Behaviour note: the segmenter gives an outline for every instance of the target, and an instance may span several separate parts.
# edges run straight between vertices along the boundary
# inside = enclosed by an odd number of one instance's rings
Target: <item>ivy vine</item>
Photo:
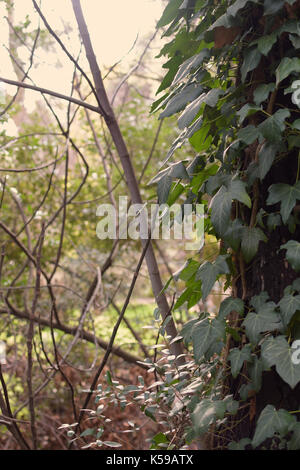
[[[300,339],[300,284],[298,276],[300,269],[299,217],[300,185],[299,175],[300,159],[300,20],[300,2],[296,0],[238,0],[234,1],[196,0],[170,0],[158,25],[167,41],[159,55],[166,57],[165,68],[167,72],[158,90],[160,98],[152,105],[152,112],[159,112],[160,119],[179,113],[178,120],[179,133],[164,159],[164,167],[152,181],[157,185],[159,202],[203,203],[205,207],[205,231],[219,239],[220,252],[215,262],[203,261],[197,252],[175,276],[185,282],[185,289],[173,307],[178,310],[185,302],[189,309],[207,297],[218,277],[226,278],[226,289],[231,285],[232,294],[222,302],[217,316],[206,311],[185,324],[181,333],[185,344],[192,344],[194,359],[200,366],[213,364],[208,374],[210,384],[187,396],[185,404],[192,414],[192,426],[185,437],[189,440],[213,430],[212,435],[224,435],[230,415],[232,430],[242,418],[255,423],[255,430],[238,441],[228,438],[226,444],[216,443],[216,447],[235,449],[254,448],[277,448],[300,449],[299,394],[295,409],[273,407],[271,396],[262,410],[257,409],[255,400],[262,388],[264,372],[272,369],[291,390],[296,390],[300,380],[300,363],[292,359],[295,342]],[[255,266],[262,266],[269,245],[270,256],[278,258],[284,278],[276,295],[265,290],[262,282],[254,284]],[[198,155],[189,162],[180,161],[180,147],[190,145]],[[284,166],[291,168],[288,176],[283,172]],[[238,384],[232,393],[232,383]]]

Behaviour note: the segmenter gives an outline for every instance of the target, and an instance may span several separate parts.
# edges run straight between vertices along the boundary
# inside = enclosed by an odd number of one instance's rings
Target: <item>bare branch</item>
[[[119,346],[114,346],[111,352],[115,355],[119,357],[129,363],[135,364],[144,369],[148,369],[147,367],[139,363],[140,358],[133,355],[123,350]],[[96,342],[102,349],[107,350],[109,344],[101,338],[97,338],[95,339],[94,335],[82,329],[81,334],[81,338],[93,344]],[[12,313],[16,317],[26,320],[30,320],[30,315],[17,309],[10,304],[9,308],[1,309],[0,307],[0,314],[5,314]],[[52,327],[65,333],[74,336],[77,331],[77,327],[70,327],[67,325],[61,323],[59,324],[53,322]],[[40,318],[35,315],[34,318],[34,322],[43,326],[51,327],[51,321],[44,318]]]
[[[2,77],[0,77],[0,82],[2,82],[19,87],[28,89],[53,96],[57,98],[62,99],[67,101],[78,105],[100,114],[101,114],[100,109],[97,107],[81,101],[75,98],[58,93],[51,90],[32,85],[18,81],[13,80]]]

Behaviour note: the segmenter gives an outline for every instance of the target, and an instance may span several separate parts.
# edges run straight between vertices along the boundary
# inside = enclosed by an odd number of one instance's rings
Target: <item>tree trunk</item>
[[[142,199],[140,193],[138,184],[126,144],[124,140],[112,108],[109,102],[103,83],[101,74],[93,49],[79,0],[72,0],[73,7],[82,40],[86,51],[86,55],[89,63],[95,86],[97,97],[103,111],[103,116],[110,132],[124,171],[125,177],[133,204],[142,204]],[[157,263],[152,244],[150,242],[146,255],[146,261],[154,295],[164,321],[171,313],[165,294],[162,293],[163,287]],[[166,327],[167,334],[173,339],[177,336],[177,332],[175,324],[172,317]],[[181,343],[175,342],[170,347],[172,353],[177,357],[181,355],[183,351]],[[179,365],[184,363],[183,356],[176,360]],[[143,246],[145,246],[146,240],[141,239]]]
[[[278,303],[284,294],[284,289],[294,281],[299,276],[285,259],[285,250],[281,250],[280,246],[290,240],[300,241],[300,225],[296,223],[294,233],[290,232],[287,225],[280,225],[271,231],[265,225],[264,230],[268,238],[267,243],[260,242],[258,252],[249,265],[240,262],[236,262],[237,275],[233,295],[243,299],[247,308],[251,298],[263,291],[267,292],[271,301]],[[213,448],[226,448],[229,441],[238,441],[243,438],[253,438],[257,420],[262,410],[269,404],[274,406],[277,410],[283,408],[289,411],[300,410],[300,383],[293,389],[279,376],[274,367],[269,371],[263,371],[261,391],[248,398],[250,406],[240,410],[236,416],[232,416],[226,424],[226,431],[213,440]],[[279,212],[281,203],[271,206],[266,203],[269,194],[268,190],[272,184],[281,183],[293,185],[297,182],[299,159],[297,148],[292,148],[285,157],[275,161],[263,181],[256,180],[253,185],[252,200],[252,207],[256,205],[255,216],[261,209],[269,213]],[[253,92],[259,83],[269,83],[273,81],[275,76],[271,74],[273,62],[283,57],[283,51],[287,48],[285,36],[280,38],[280,47],[266,57],[262,57],[261,61],[248,82],[245,83],[249,102],[253,102]],[[291,121],[299,117],[299,108],[291,109],[291,102],[290,95],[283,95],[284,81],[280,88],[271,93],[267,107],[267,112],[272,115],[276,110],[287,108],[291,111]],[[242,384],[246,382],[247,368],[244,364],[241,374],[235,379],[230,376],[225,386],[229,388],[229,394],[233,394],[233,398],[239,400],[239,390]],[[246,149],[243,159],[244,171],[248,168],[258,150],[259,143],[256,141]],[[257,30],[257,37],[263,35],[262,30],[263,26],[257,15],[257,10],[253,8],[253,18],[249,17],[249,21]],[[245,125],[252,124],[256,126],[261,122],[257,113],[249,118]],[[251,211],[247,211],[245,215],[246,222],[250,227],[252,222]],[[241,345],[231,339],[231,347],[237,347]],[[297,205],[292,212],[295,216],[297,211]]]

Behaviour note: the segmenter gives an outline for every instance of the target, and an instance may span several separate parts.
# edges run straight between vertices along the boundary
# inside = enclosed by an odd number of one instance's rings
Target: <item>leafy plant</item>
[[[212,448],[263,448],[299,448],[297,412],[286,398],[293,395],[295,404],[299,403],[300,365],[293,362],[291,345],[299,336],[298,273],[300,268],[298,252],[300,231],[298,214],[299,192],[299,136],[298,121],[300,104],[292,94],[292,86],[300,71],[298,51],[300,5],[298,1],[260,2],[256,0],[176,2],[170,0],[158,26],[168,26],[163,35],[170,39],[161,52],[172,66],[157,92],[165,92],[163,100],[158,99],[153,106],[153,111],[160,111],[160,119],[180,112],[178,126],[181,132],[165,157],[165,165],[183,164],[188,168],[189,162],[178,160],[181,146],[189,144],[199,153],[202,163],[189,180],[181,179],[181,199],[185,193],[189,201],[206,204],[205,229],[219,240],[219,256],[215,262],[199,262],[198,252],[189,261],[189,275],[184,277],[186,288],[175,304],[175,309],[187,302],[188,309],[201,300],[205,301],[219,276],[226,276],[225,289],[231,288],[232,296],[222,302],[218,314],[206,313],[184,325],[182,335],[186,343],[192,343],[194,361],[208,365],[217,361],[218,374],[210,376],[211,384],[201,396],[190,398],[194,405],[192,413],[192,435],[211,433]],[[280,409],[280,402],[271,396],[266,397],[263,391],[278,380],[285,407]],[[226,399],[233,395],[235,413],[224,424],[222,420],[228,411]],[[206,173],[212,164],[218,169],[212,174]]]

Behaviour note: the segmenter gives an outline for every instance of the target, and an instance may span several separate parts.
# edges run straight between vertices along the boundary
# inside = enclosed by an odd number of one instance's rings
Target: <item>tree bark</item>
[[[281,245],[291,240],[300,241],[300,226],[296,223],[296,229],[292,234],[286,225],[280,225],[271,231],[267,227],[263,228],[268,238],[267,244],[260,242],[258,252],[249,265],[236,262],[237,275],[233,295],[244,300],[246,307],[250,307],[250,299],[266,290],[271,301],[278,303],[284,294],[284,289],[294,281],[299,276],[285,259],[285,251],[280,249]],[[226,448],[229,441],[238,441],[243,438],[253,438],[258,418],[267,404],[273,405],[277,409],[283,408],[289,411],[300,410],[300,383],[293,389],[281,379],[273,366],[270,371],[264,371],[262,375],[262,386],[258,393],[248,397],[248,407],[240,410],[236,416],[230,418],[226,425],[227,431],[213,439],[213,448]],[[280,203],[273,206],[267,205],[268,190],[272,184],[281,183],[294,185],[297,178],[298,158],[298,148],[292,148],[287,155],[275,162],[266,176],[262,181],[256,180],[253,185],[252,194],[252,210],[246,211],[245,218],[248,225],[253,228],[257,213],[262,209],[268,213],[274,212],[278,213],[280,209]],[[274,52],[274,56],[263,57],[260,63],[246,86],[249,102],[253,102],[253,92],[259,83],[268,83],[273,80],[272,73],[273,61],[280,59],[282,53],[285,49],[284,38],[281,38],[280,47]],[[289,108],[295,120],[298,116],[298,108],[292,109],[289,96],[285,95],[282,87],[271,93],[267,107],[267,112],[271,115],[279,109]],[[230,390],[229,394],[233,394],[233,398],[239,400],[239,390],[242,384],[247,382],[247,369],[245,365],[240,375],[234,380],[231,375],[224,385]],[[246,149],[244,157],[244,169],[245,171],[260,149],[260,145],[257,141]],[[262,26],[257,18],[250,16],[249,21],[256,25],[258,37],[264,33],[258,29]],[[256,126],[260,123],[259,116],[255,115],[249,118],[248,124],[252,124]],[[235,343],[232,338],[230,347],[238,347],[240,343]],[[271,439],[269,439],[263,448],[271,446]]]

